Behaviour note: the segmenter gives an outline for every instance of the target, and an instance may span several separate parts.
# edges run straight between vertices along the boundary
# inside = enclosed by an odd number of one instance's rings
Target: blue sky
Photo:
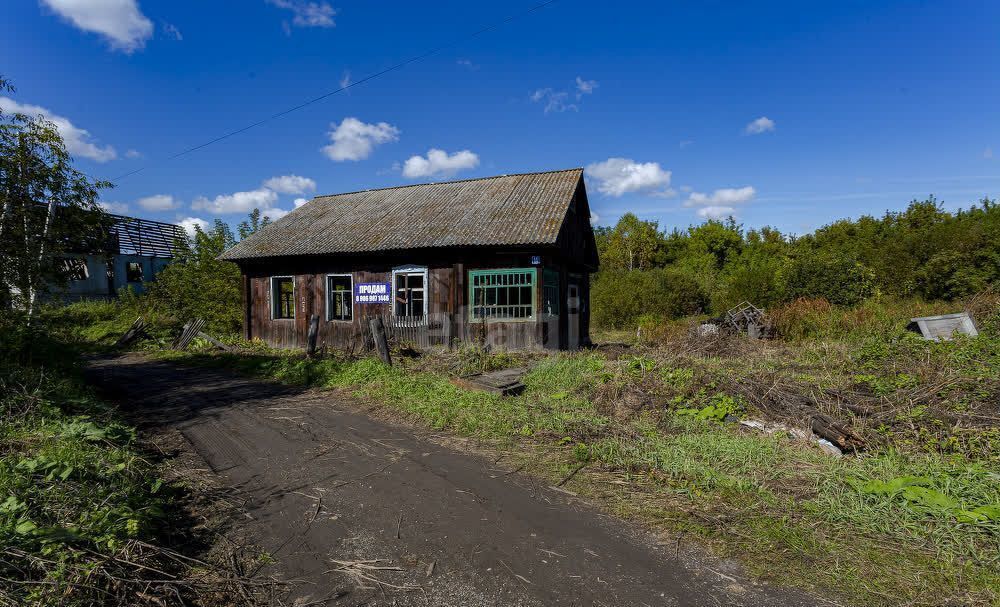
[[[1000,196],[1000,3],[982,2],[575,2],[560,0],[490,32],[273,121],[176,159],[169,157],[532,7],[532,0],[500,3],[261,0],[187,2],[116,0],[17,0],[6,6],[0,26],[1,71],[18,88],[0,107],[45,112],[59,123],[82,170],[95,177],[112,178],[137,170],[102,197],[116,211],[169,221],[224,219],[236,223],[254,204],[280,214],[311,195],[421,182],[582,166],[588,168],[588,189],[597,224],[610,224],[629,210],[668,229],[731,213],[747,226],[772,225],[799,234],[838,218],[905,208],[909,200],[934,194],[950,208],[970,205],[983,196]]]

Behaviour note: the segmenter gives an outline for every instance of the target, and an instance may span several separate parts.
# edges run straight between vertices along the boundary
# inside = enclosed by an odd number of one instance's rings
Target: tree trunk
[[[37,259],[35,266],[36,269],[41,268],[43,263],[46,250],[46,244],[56,210],[56,202],[54,198],[50,198],[47,208],[46,218],[42,232]],[[37,295],[37,291],[41,284],[36,285],[36,281],[40,283],[39,277],[36,272],[36,276],[31,280],[29,289],[28,312],[29,323],[33,315],[35,308],[35,303]],[[28,237],[26,232],[26,238]]]

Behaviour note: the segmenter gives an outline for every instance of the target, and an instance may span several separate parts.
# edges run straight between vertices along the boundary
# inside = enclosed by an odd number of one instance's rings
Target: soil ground
[[[353,398],[340,392],[305,390],[233,375],[222,370],[183,366],[134,354],[94,360],[89,365],[89,376],[148,437],[179,431],[216,485],[228,487],[242,498],[246,516],[232,524],[274,558],[266,573],[287,583],[275,603],[287,605],[607,605],[811,605],[826,602],[794,591],[759,585],[745,579],[736,563],[712,558],[694,548],[677,549],[673,543],[659,543],[645,530],[602,513],[580,499],[513,472],[501,463],[451,449],[426,432],[373,419]],[[369,565],[392,569],[359,569],[346,563],[378,561]]]

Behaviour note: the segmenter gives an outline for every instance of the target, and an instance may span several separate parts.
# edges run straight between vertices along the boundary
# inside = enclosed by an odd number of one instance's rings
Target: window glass
[[[294,291],[294,282],[292,277],[276,277],[272,279],[272,318],[277,319],[294,319],[295,310]]]
[[[126,267],[126,278],[127,282],[142,282],[143,278],[143,271],[142,264],[138,262],[127,262]]]
[[[89,278],[89,272],[86,261],[84,259],[76,258],[64,258],[62,260],[67,277],[71,281],[82,281]]]
[[[425,290],[424,271],[395,273],[395,295],[394,312],[395,316],[422,318],[424,314]]]
[[[328,320],[335,320],[348,321],[352,320],[352,310],[353,296],[352,277],[349,275],[333,275],[327,277],[327,308]]]
[[[556,315],[560,314],[560,297],[559,293],[560,281],[560,275],[558,271],[551,269],[545,269],[543,275],[543,299],[542,312],[547,314]]]
[[[470,302],[472,303],[471,318],[475,320],[489,319],[496,320],[517,320],[534,318],[536,269],[523,269],[483,270],[470,272]]]

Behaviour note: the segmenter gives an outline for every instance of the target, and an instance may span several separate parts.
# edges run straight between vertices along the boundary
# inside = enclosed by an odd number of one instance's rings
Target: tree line
[[[639,317],[676,318],[695,313],[719,314],[743,300],[768,308],[800,298],[823,299],[835,305],[852,306],[872,298],[884,297],[952,300],[969,296],[1000,284],[1000,207],[987,197],[968,208],[949,213],[933,196],[924,201],[912,201],[904,211],[837,221],[804,236],[785,234],[774,228],[745,229],[733,219],[711,220],[686,229],[660,230],[658,224],[627,213],[613,227],[595,228],[601,264],[592,286],[592,315],[596,325],[615,328],[634,326]]]

